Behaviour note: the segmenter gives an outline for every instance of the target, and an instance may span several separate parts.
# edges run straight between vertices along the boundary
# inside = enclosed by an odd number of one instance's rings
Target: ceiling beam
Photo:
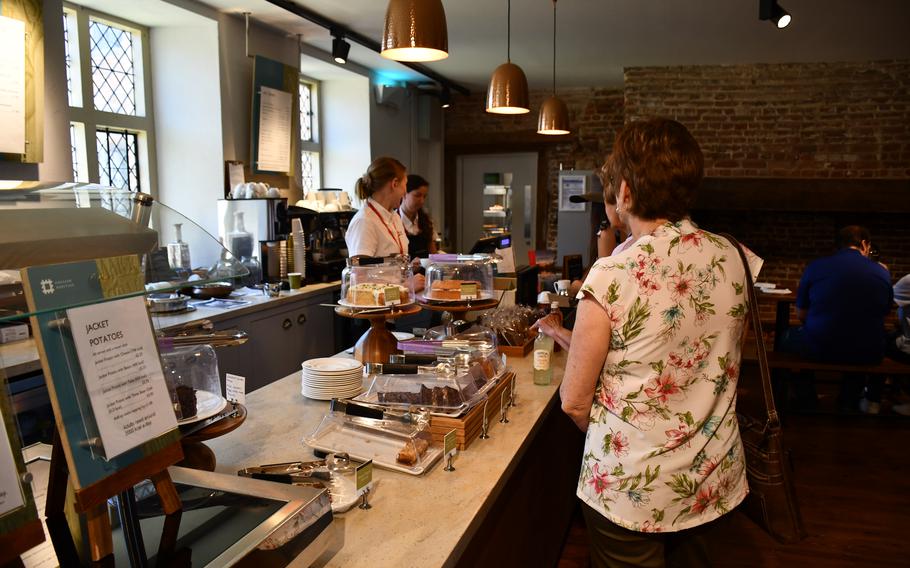
[[[324,28],[334,35],[341,35],[346,39],[352,41],[377,53],[381,52],[381,43],[352,30],[346,26],[289,0],[266,0],[267,2],[294,14]],[[470,95],[470,90],[420,63],[397,62],[445,86],[466,96]]]

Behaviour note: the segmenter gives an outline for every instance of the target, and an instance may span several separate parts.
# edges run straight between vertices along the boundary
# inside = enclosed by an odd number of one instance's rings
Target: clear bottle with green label
[[[539,385],[550,385],[552,378],[552,368],[551,364],[554,347],[554,340],[540,331],[534,343],[533,353],[534,384]]]

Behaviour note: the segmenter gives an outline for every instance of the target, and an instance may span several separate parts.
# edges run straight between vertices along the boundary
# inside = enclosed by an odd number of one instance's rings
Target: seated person
[[[906,274],[893,286],[894,300],[898,307],[897,315],[898,317],[898,329],[892,336],[887,345],[886,350],[891,358],[902,361],[910,364],[910,274]]]
[[[892,295],[890,274],[882,265],[868,258],[871,247],[871,239],[868,229],[854,225],[841,229],[836,240],[838,250],[835,254],[812,261],[805,270],[799,284],[796,303],[798,317],[803,323],[802,327],[789,330],[782,343],[784,349],[810,359],[831,363],[858,364],[877,364],[884,356],[884,319],[891,309]],[[845,377],[841,392],[840,403],[843,408],[852,408],[864,383],[856,377]],[[798,386],[800,402],[813,407],[815,399],[811,378],[805,377]],[[866,398],[877,407],[880,397],[881,381],[871,381]]]
[[[814,260],[806,267],[799,284],[796,303],[798,317],[804,324],[796,334],[799,341],[795,346],[797,352],[806,357],[827,362],[854,364],[874,364],[880,362],[883,356],[884,319],[891,310],[892,294],[890,273],[878,263],[868,258],[872,240],[867,229],[856,225],[846,227],[839,232],[837,240],[838,251],[833,255]]]

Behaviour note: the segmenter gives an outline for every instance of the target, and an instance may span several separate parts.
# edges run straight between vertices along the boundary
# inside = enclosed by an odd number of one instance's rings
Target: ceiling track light
[[[786,27],[791,23],[792,19],[791,15],[783,8],[779,5],[778,0],[759,0],[759,20],[771,20],[779,30]]]
[[[451,90],[449,86],[444,85],[439,95],[441,108],[446,109],[451,108],[453,105]]]
[[[553,0],[553,91],[552,95],[544,101],[539,112],[538,127],[537,134],[550,135],[564,135],[570,133],[569,126],[568,112],[565,104],[556,94],[556,0]]]
[[[339,34],[333,34],[332,50],[332,54],[334,61],[340,64],[346,64],[350,50],[350,44],[345,40],[343,35]]]
[[[384,25],[384,30],[380,55],[386,58],[398,61],[416,62],[423,61],[436,61],[448,57],[447,26],[445,13],[441,0],[389,0]]]
[[[525,74],[519,66],[512,63],[510,57],[510,26],[511,2],[508,0],[507,15],[507,61],[496,68],[491,78],[487,93],[486,112],[497,114],[524,114],[530,112],[528,83]]]

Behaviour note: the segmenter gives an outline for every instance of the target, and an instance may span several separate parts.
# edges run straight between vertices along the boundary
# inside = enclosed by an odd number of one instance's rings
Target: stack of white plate
[[[318,400],[329,400],[333,398],[350,398],[362,392],[362,364],[355,359],[339,358],[318,358],[306,361],[302,365],[302,393],[305,397]]]

